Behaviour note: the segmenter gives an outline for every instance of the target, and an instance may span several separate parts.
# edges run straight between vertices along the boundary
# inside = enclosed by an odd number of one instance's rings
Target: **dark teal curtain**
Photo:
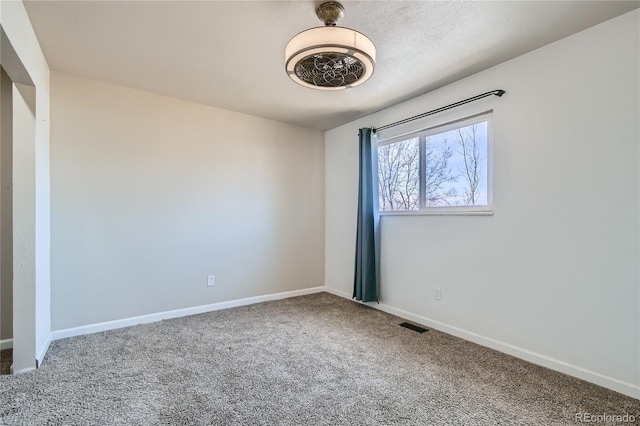
[[[355,267],[354,291],[353,296],[356,300],[365,302],[378,301],[380,274],[380,234],[378,188],[378,174],[377,143],[374,131],[368,127],[359,130],[359,183]]]

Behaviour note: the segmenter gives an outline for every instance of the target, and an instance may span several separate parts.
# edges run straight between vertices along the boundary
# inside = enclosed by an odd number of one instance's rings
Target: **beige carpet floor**
[[[576,425],[576,413],[640,415],[640,401],[434,330],[421,334],[398,325],[404,320],[335,296],[322,293],[181,318],[53,342],[40,369],[20,376],[0,376],[0,425],[413,425]]]

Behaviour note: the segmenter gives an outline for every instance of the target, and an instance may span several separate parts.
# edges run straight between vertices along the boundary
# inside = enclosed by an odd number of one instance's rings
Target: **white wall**
[[[12,343],[13,331],[13,272],[12,211],[12,192],[11,188],[13,156],[13,106],[12,95],[13,89],[11,79],[0,67],[0,208],[0,341],[0,350]]]
[[[236,299],[324,285],[324,140],[321,132],[55,72],[52,76],[52,316],[54,330]],[[207,274],[215,274],[216,286],[207,288]]]
[[[387,216],[382,219],[382,274],[381,307],[476,341],[640,398],[639,197],[639,14],[637,10],[420,97],[327,132],[325,146],[326,170],[326,285],[344,295],[352,293],[357,181],[357,128],[379,126],[494,89],[505,89],[504,98],[492,98],[429,120],[429,125],[460,115],[494,108],[494,216]],[[433,299],[433,286],[442,287],[442,301]]]
[[[33,93],[25,93],[27,86],[22,86],[20,91],[14,83],[13,92],[13,178],[12,184],[13,194],[13,285],[15,289],[14,306],[14,335],[13,344],[14,354],[13,371],[27,370],[35,368],[37,331],[36,322],[37,311],[36,302],[37,298],[36,279],[36,259],[35,242],[36,238],[35,195],[35,115],[30,106],[30,98]]]
[[[13,180],[21,182],[20,189],[14,187],[14,211],[25,211],[30,208],[29,217],[14,218],[13,262],[14,268],[13,305],[14,371],[24,371],[35,367],[34,356],[41,361],[48,346],[50,333],[50,246],[49,169],[49,69],[22,2],[18,1],[1,1],[0,6],[0,25],[4,33],[2,45],[2,65],[14,82],[29,85],[35,88],[35,94],[27,95],[35,97],[35,128],[17,130],[23,137],[24,149],[20,164],[14,163]],[[31,100],[23,98],[32,110]]]

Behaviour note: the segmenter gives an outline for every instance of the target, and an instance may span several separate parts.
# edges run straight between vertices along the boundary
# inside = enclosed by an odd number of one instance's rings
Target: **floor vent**
[[[415,331],[419,333],[423,333],[427,331],[429,331],[428,330],[419,326],[414,325],[406,322],[404,322],[399,325],[401,326],[408,329]]]

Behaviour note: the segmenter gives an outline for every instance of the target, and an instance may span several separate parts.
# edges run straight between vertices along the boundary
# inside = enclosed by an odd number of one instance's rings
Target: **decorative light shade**
[[[338,2],[332,1],[321,4],[316,11],[319,18],[324,22],[326,26],[313,28],[300,33],[290,40],[285,50],[285,63],[287,75],[297,83],[310,88],[325,90],[338,90],[358,86],[370,78],[374,70],[376,51],[373,42],[363,34],[351,29],[335,26],[336,21],[343,16],[343,7]]]

